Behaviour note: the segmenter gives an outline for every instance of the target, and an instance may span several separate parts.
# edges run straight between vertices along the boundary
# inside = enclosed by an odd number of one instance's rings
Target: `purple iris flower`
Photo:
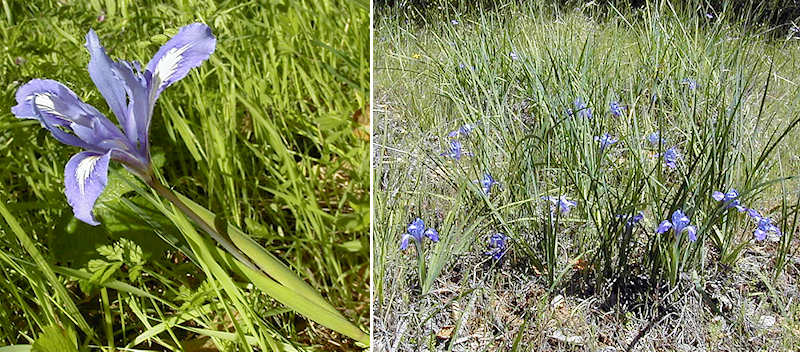
[[[697,87],[697,83],[694,79],[690,78],[685,78],[681,80],[681,84],[687,84],[690,90],[695,90]]]
[[[654,146],[656,146],[665,141],[660,137],[660,136],[659,132],[654,132],[650,134],[649,134],[647,138],[650,144]]]
[[[677,163],[682,157],[680,153],[676,147],[672,147],[668,149],[663,153],[664,162],[667,167],[674,169],[677,167]]]
[[[617,117],[621,117],[622,116],[622,112],[624,109],[624,107],[620,105],[617,101],[612,101],[610,104],[610,110],[611,114]]]
[[[438,232],[433,228],[426,228],[423,220],[417,217],[408,227],[407,231],[402,237],[400,247],[401,250],[405,250],[408,246],[410,240],[416,241],[417,245],[420,245],[424,237],[428,237],[431,241],[435,242],[439,242]]]
[[[467,136],[470,132],[476,128],[476,125],[472,124],[464,124],[458,129],[453,131],[448,134],[448,137],[453,138],[457,138],[460,136]]]
[[[697,239],[695,226],[690,225],[690,219],[680,210],[676,210],[672,215],[671,221],[669,220],[665,220],[661,222],[656,230],[656,234],[662,234],[672,229],[675,231],[676,236],[681,234],[684,230],[687,232],[689,240],[694,243]]]
[[[508,247],[508,243],[509,238],[501,233],[495,233],[488,239],[490,250],[483,254],[490,256],[495,260],[500,260],[504,256],[507,251]]]
[[[466,155],[468,156],[472,154],[468,153],[464,153],[461,142],[457,140],[450,140],[450,147],[449,151],[440,154],[441,156],[445,156],[450,157],[456,160],[461,160],[462,156]]]
[[[757,226],[754,232],[754,236],[756,240],[761,241],[765,240],[769,233],[773,233],[779,236],[781,235],[781,232],[777,226],[773,224],[771,220],[767,217],[762,216],[757,210],[753,209],[747,209],[747,214],[757,222]]]
[[[587,106],[583,100],[579,96],[574,102],[575,111],[576,111],[581,118],[591,119],[593,115],[592,114],[592,109],[588,107]],[[569,110],[569,115],[573,114],[572,110]]]
[[[215,48],[216,40],[209,27],[200,22],[182,27],[176,35],[164,44],[143,69],[138,62],[114,61],[106,53],[94,31],[90,30],[86,37],[86,46],[91,56],[88,66],[89,75],[119,122],[119,127],[94,107],[85,103],[71,90],[57,81],[46,79],[34,79],[19,88],[16,93],[17,105],[12,108],[12,113],[18,118],[38,120],[60,142],[84,149],[68,161],[65,168],[65,193],[76,218],[91,225],[98,225],[92,214],[93,205],[106,186],[109,160],[119,161],[129,170],[145,180],[152,179],[152,173],[148,135],[154,104],[164,89],[187,75],[190,69],[198,66],[208,58]]]
[[[482,179],[480,180],[475,180],[472,182],[480,182],[484,194],[489,195],[491,189],[494,185],[498,184],[494,179],[489,173],[485,173]]]
[[[614,137],[607,133],[602,134],[604,135],[594,137],[594,140],[600,142],[600,149],[602,150],[618,142],[618,139]]]
[[[618,215],[617,218],[621,218],[626,219],[626,225],[625,223],[626,228],[631,228],[633,227],[644,219],[644,215],[641,211],[634,215],[630,214],[626,215]]]
[[[515,61],[519,59],[518,55],[514,52],[512,50],[509,55],[511,59]]]
[[[568,199],[563,195],[559,197],[549,196],[543,196],[542,199],[550,201],[553,205],[553,206],[557,207],[561,214],[568,214],[572,207],[576,207],[577,203]]]
[[[459,21],[454,19],[449,22],[453,25],[458,25],[459,23]]]
[[[713,199],[717,201],[722,201],[725,205],[726,209],[733,208],[737,209],[739,212],[743,212],[748,209],[741,205],[738,199],[739,193],[734,189],[730,189],[727,193],[723,193],[719,191],[714,191],[712,194]]]

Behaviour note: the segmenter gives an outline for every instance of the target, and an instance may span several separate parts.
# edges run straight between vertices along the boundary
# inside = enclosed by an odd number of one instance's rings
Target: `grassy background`
[[[0,344],[29,344],[46,330],[55,335],[73,330],[81,345],[176,350],[250,350],[321,348],[331,350],[353,348],[352,342],[295,315],[241,281],[236,284],[248,307],[245,311],[232,310],[218,284],[204,276],[176,228],[143,197],[129,192],[138,185],[116,164],[107,189],[95,211],[103,225],[93,228],[75,220],[63,194],[63,167],[76,148],[59,144],[35,121],[15,119],[10,112],[17,87],[33,78],[50,78],[64,83],[85,100],[114,120],[86,70],[89,55],[83,47],[85,34],[94,27],[111,57],[146,62],[179,27],[198,20],[210,25],[218,43],[210,60],[162,94],[154,113],[151,135],[153,154],[162,175],[173,187],[248,232],[298,272],[356,324],[368,330],[369,219],[367,142],[364,127],[357,120],[369,99],[369,10],[365,1],[185,1],[136,3],[126,0],[46,1],[4,2],[0,17],[0,37],[4,44],[0,59],[0,198],[10,210],[0,228]],[[104,289],[111,282],[125,285]]]
[[[381,7],[375,14],[375,216],[374,220],[375,348],[407,350],[621,350],[635,345],[635,350],[797,350],[799,331],[797,295],[797,178],[800,168],[798,130],[792,130],[773,150],[767,147],[800,116],[798,41],[788,25],[756,26],[740,12],[713,13],[709,19],[701,2],[654,1],[644,8],[616,8],[590,3],[564,7],[507,1],[482,14],[464,8],[468,3],[443,1],[439,11],[419,12],[412,6]],[[712,189],[725,191],[731,186],[742,191],[744,203],[776,219],[786,234],[777,241],[753,242],[753,224],[735,215],[723,217],[719,204],[710,199]],[[427,276],[425,283],[418,282],[414,250],[399,251],[400,236],[416,216],[440,232],[441,243],[426,243]],[[658,223],[678,208],[688,211],[701,239],[692,245],[685,238],[653,235]],[[480,126],[461,142],[476,156],[457,162],[439,156],[448,146],[447,134],[466,122]],[[678,170],[670,171],[655,156],[664,149],[649,146],[644,137],[657,130],[685,156]],[[551,226],[541,196],[563,194],[579,202],[577,208]],[[497,231],[512,236],[512,247],[504,261],[494,262],[483,255],[488,237]],[[568,119],[565,112],[579,96],[595,111],[591,122]],[[644,210],[646,220],[626,237],[615,215]],[[489,171],[502,185],[483,198],[473,182]],[[607,131],[621,141],[604,153],[592,138]],[[607,112],[610,100],[626,105],[625,117],[615,118]],[[688,77],[699,82],[696,91],[681,82]]]

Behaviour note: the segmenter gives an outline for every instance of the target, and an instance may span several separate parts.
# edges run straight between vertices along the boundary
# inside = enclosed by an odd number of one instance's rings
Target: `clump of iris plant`
[[[554,211],[556,207],[560,213],[565,215],[569,213],[571,209],[577,205],[577,202],[568,199],[563,195],[558,197],[550,196],[543,196],[542,199],[550,201],[553,208]]]
[[[672,215],[671,220],[665,220],[660,223],[656,230],[657,235],[665,233],[671,229],[672,229],[677,237],[679,235],[686,230],[689,240],[694,243],[697,239],[695,226],[690,225],[690,220],[682,210],[676,210]]]
[[[604,133],[603,135],[594,137],[594,140],[599,142],[600,144],[600,149],[603,150],[612,145],[618,142],[618,139],[614,137],[608,133]]]
[[[610,101],[610,111],[613,116],[617,117],[621,117],[623,113],[624,107],[621,105],[616,101],[612,101],[611,103]]]
[[[486,195],[489,195],[492,188],[494,186],[498,184],[492,176],[487,172],[488,173],[484,173],[483,178],[480,180],[475,180],[472,182],[479,183],[480,183],[482,192]]]
[[[509,238],[501,233],[497,233],[490,236],[488,240],[489,247],[489,251],[484,252],[484,255],[490,256],[496,261],[501,259],[506,253],[508,249],[508,244]]]

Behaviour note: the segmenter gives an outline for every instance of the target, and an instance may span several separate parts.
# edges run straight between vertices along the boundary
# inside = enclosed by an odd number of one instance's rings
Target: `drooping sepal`
[[[110,151],[104,154],[83,151],[73,156],[66,165],[65,170],[65,193],[69,204],[72,206],[75,217],[84,222],[93,226],[100,224],[95,219],[93,215],[92,210],[97,199],[103,191],[107,183],[108,167],[111,155]]]

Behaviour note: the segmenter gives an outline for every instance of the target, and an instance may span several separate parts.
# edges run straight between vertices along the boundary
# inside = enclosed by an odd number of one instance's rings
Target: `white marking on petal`
[[[95,156],[89,156],[80,161],[76,168],[75,173],[80,193],[84,195],[85,184],[95,167],[96,163],[102,156],[100,154]]]
[[[63,118],[67,117],[55,109],[54,103],[49,94],[34,94],[33,101],[36,107],[41,111],[46,112]]]
[[[153,85],[154,89],[158,89],[177,71],[178,65],[182,58],[182,55],[192,46],[192,42],[179,48],[173,48],[167,51],[164,56],[160,59],[156,66],[153,79],[154,79],[155,84]]]

